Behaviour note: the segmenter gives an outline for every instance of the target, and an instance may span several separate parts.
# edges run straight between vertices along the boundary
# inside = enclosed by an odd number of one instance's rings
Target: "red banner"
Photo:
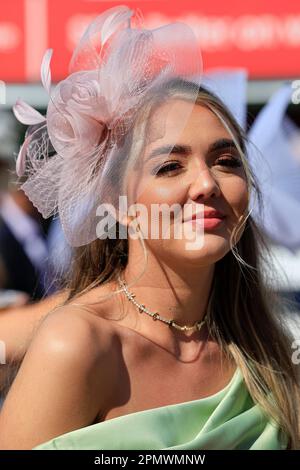
[[[192,27],[199,41],[203,57],[205,69],[220,67],[246,67],[252,78],[298,78],[300,74],[300,0],[290,0],[286,2],[279,0],[242,0],[213,1],[209,0],[163,1],[132,1],[128,0],[124,3],[131,7],[140,9],[144,17],[146,27],[153,28],[171,21],[179,20],[187,23]],[[68,72],[68,65],[72,51],[85,27],[93,18],[103,11],[122,2],[118,1],[82,0],[15,0],[1,4],[0,17],[0,80],[11,81],[39,81],[39,69],[44,50],[51,46],[54,50],[52,73],[54,81],[64,78]]]
[[[0,12],[0,80],[11,80],[23,81],[25,77],[25,66],[24,43],[24,4],[23,0],[14,0],[14,2],[7,2],[1,5]]]

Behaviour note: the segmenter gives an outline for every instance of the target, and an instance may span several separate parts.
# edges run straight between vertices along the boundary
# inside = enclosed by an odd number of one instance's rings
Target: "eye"
[[[235,157],[230,154],[222,156],[216,160],[216,164],[226,167],[235,168],[241,167],[243,166],[242,161],[238,158]]]
[[[155,168],[154,169],[152,173],[153,174],[157,176],[168,175],[170,176],[171,173],[175,174],[173,173],[177,172],[175,171],[181,169],[182,167],[180,163],[176,161],[170,161],[165,164]]]

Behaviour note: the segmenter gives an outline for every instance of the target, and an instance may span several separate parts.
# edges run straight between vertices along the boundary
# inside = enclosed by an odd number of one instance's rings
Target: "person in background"
[[[46,240],[34,208],[26,196],[22,191],[14,190],[1,195],[0,202],[0,252],[4,273],[4,283],[3,288],[18,290],[27,293],[31,300],[41,299],[45,295],[44,278],[47,267],[47,258],[48,254]]]
[[[5,111],[1,111],[0,140],[0,257],[1,272],[0,285],[1,289],[8,290],[20,291],[26,300],[39,300],[46,294],[46,281],[48,250],[46,240],[46,236],[40,215],[23,191],[19,189],[15,180],[13,169],[15,163],[14,152],[18,142],[17,133],[12,115]],[[16,298],[17,305],[20,300]],[[23,293],[28,294],[25,298]]]

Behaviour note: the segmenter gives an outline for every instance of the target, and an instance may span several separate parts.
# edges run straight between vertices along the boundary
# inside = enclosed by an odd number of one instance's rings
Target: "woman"
[[[42,318],[48,314],[50,310],[64,303],[67,297],[67,292],[61,291],[38,302],[28,304],[23,306],[6,308],[1,310],[0,315],[0,340],[2,345],[5,345],[5,356],[2,361],[0,367],[0,404],[7,391],[13,377],[24,357],[25,353],[34,331],[38,326]]]
[[[166,58],[159,47],[159,61],[150,60],[146,53],[142,65],[132,60],[137,50],[139,60],[148,45],[148,35],[132,43],[130,30],[120,28],[120,16],[127,25],[131,14],[130,9],[110,9],[95,22],[89,32],[101,25],[103,38],[108,25],[119,25],[108,47],[109,55],[120,46],[121,58],[131,57],[134,72],[143,71],[150,62],[151,69],[139,91],[143,98],[124,108],[121,121],[116,117],[114,127],[101,122],[100,144],[103,153],[109,152],[104,164],[99,163],[99,146],[95,158],[96,164],[87,168],[95,154],[90,150],[82,161],[84,131],[80,142],[72,137],[66,150],[66,108],[62,104],[71,91],[64,86],[53,97],[53,112],[64,112],[59,129],[51,127],[51,113],[48,108],[47,124],[51,142],[57,153],[74,159],[64,161],[63,183],[64,197],[60,197],[60,213],[64,230],[76,249],[68,299],[63,307],[52,311],[44,320],[35,334],[0,414],[0,446],[4,449],[89,449],[266,449],[299,448],[299,386],[295,368],[291,360],[289,336],[279,321],[276,300],[263,285],[259,262],[260,237],[248,209],[250,189],[258,192],[245,155],[245,140],[241,130],[223,104],[206,90],[176,76],[172,67],[164,68],[163,80],[156,64]],[[93,239],[90,211],[103,196],[105,186],[107,212],[116,222],[116,237],[106,238],[102,224],[97,225],[97,239]],[[171,214],[168,225],[163,226],[163,215],[151,216],[154,204],[184,209]],[[136,211],[116,210],[114,188],[117,194],[126,195]],[[72,64],[82,64],[87,43],[83,43]],[[94,96],[93,113],[101,102],[107,116],[108,105]],[[70,196],[78,197],[79,192],[84,205],[69,204]],[[78,207],[75,223],[70,216],[73,208]],[[147,231],[155,231],[159,227],[159,236],[148,236]],[[115,226],[108,217],[109,235]],[[161,34],[151,36],[157,46]],[[77,186],[71,177],[76,167]],[[31,176],[41,175],[37,166]],[[27,158],[31,159],[33,146],[27,152]],[[101,182],[97,192],[92,185]],[[80,120],[81,131],[87,122]],[[29,178],[28,190],[34,186]],[[129,78],[119,74],[124,82]]]

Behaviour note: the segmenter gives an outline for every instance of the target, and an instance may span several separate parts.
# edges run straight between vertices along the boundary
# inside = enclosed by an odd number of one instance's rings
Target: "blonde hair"
[[[292,361],[291,347],[293,339],[284,321],[285,308],[279,297],[265,282],[262,271],[262,260],[270,265],[266,240],[247,210],[231,234],[230,245],[231,249],[215,266],[215,272],[209,302],[208,326],[211,334],[217,341],[228,358],[233,359],[242,372],[246,385],[253,400],[260,405],[262,410],[279,424],[281,430],[288,438],[288,449],[300,449],[300,413],[299,408],[300,398],[299,379],[296,368]],[[66,286],[69,290],[67,303],[95,287],[116,279],[126,266],[128,258],[128,239],[118,239],[118,230],[116,239],[97,240],[84,247],[77,248],[74,253],[70,279]],[[234,139],[243,160],[249,195],[253,190],[259,204],[262,204],[262,198],[255,177],[247,159],[245,147],[246,136],[231,114],[220,100],[201,86],[196,103],[205,106],[217,115]],[[164,99],[173,98],[189,99],[189,91],[191,84],[182,82],[171,82]]]

